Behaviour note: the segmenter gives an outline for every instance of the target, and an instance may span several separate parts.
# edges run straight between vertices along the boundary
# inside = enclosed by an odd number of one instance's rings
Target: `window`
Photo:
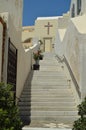
[[[79,15],[81,11],[81,0],[77,0],[77,15]]]
[[[74,17],[75,17],[75,4],[73,2],[72,8],[72,12],[71,16]]]

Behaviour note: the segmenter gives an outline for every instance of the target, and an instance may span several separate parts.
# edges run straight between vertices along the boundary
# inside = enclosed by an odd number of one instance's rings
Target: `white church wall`
[[[35,37],[34,36],[34,26],[29,26],[31,27],[26,26],[28,27],[23,27],[22,32],[22,42],[23,42],[27,39]],[[32,29],[32,30],[31,31],[31,29]]]
[[[63,16],[62,18],[58,18],[58,27],[59,29],[63,29],[67,27],[68,25],[69,16]]]
[[[45,18],[43,19],[39,19],[35,21],[35,31],[34,34],[36,38],[37,36],[40,40],[42,36],[43,39],[43,37],[47,38],[45,37],[54,37],[56,33],[56,29],[58,25],[57,21],[58,17],[56,19],[52,17],[52,19]],[[50,32],[48,36],[47,31],[48,33],[47,29],[48,31],[47,27],[44,26],[48,24],[49,21],[51,26],[52,25],[54,27],[50,27]]]
[[[2,40],[3,34],[2,36],[3,31],[3,27],[1,23],[0,24],[0,82],[1,80],[1,70],[2,58]]]

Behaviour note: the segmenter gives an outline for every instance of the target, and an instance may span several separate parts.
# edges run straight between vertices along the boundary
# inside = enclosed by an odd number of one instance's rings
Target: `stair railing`
[[[62,63],[63,61],[65,63],[67,67],[70,74],[72,80],[75,86],[75,88],[79,96],[80,99],[81,97],[81,93],[79,88],[80,88],[73,73],[69,64],[65,56],[63,54],[63,57],[58,57],[60,56],[56,55],[57,60]],[[63,67],[64,69],[64,66]]]

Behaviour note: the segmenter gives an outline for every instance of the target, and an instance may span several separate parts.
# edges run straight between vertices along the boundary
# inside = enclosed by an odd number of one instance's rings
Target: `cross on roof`
[[[49,35],[50,30],[51,29],[49,28],[54,26],[49,24],[51,23],[49,21],[48,24],[43,27],[47,27],[47,34]]]

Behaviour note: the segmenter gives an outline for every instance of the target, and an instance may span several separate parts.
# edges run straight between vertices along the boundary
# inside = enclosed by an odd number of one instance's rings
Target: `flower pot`
[[[36,61],[35,59],[35,64],[38,65],[39,65],[39,59],[37,59]]]
[[[33,64],[33,70],[39,70],[40,66],[39,64]]]

